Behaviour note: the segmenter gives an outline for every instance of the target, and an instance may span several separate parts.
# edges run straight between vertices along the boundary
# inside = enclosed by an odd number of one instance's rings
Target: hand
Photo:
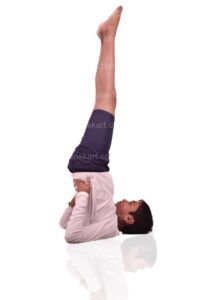
[[[74,207],[75,205],[75,195],[69,203],[68,202],[69,206]]]
[[[89,195],[90,191],[90,182],[85,183],[83,180],[78,179],[74,179],[73,181],[74,185],[76,191],[79,192],[83,191],[88,193]]]

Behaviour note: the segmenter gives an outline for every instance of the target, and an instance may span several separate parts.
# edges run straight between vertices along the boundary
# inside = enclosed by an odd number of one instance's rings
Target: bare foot
[[[123,8],[122,6],[118,6],[112,14],[106,21],[100,24],[98,29],[97,32],[98,37],[103,41],[104,40],[114,40],[115,38],[116,33],[117,29],[120,19]]]

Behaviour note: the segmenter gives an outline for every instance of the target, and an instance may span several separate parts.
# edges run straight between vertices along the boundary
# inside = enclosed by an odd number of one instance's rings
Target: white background
[[[129,299],[161,299],[182,298],[199,299],[198,277],[199,265],[199,199],[200,147],[199,143],[200,59],[200,12],[199,1],[158,0],[112,1],[71,1],[51,0],[19,1],[2,0],[0,6],[0,128],[1,132],[0,143],[0,187],[1,289],[1,299],[89,299],[89,294],[68,273],[65,267],[67,245],[64,240],[64,233],[58,226],[59,218],[74,192],[70,174],[66,168],[69,157],[81,138],[94,104],[95,92],[94,80],[100,45],[96,32],[98,25],[108,17],[116,6],[122,4],[124,9],[116,41],[116,84],[118,104],[111,155],[110,167],[115,184],[115,202],[121,199],[145,199],[151,206],[155,221],[154,232],[158,248],[158,255],[154,268],[135,273],[125,275],[129,289]]]

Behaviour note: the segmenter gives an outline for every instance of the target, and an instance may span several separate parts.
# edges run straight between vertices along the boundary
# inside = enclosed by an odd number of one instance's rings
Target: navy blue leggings
[[[69,171],[73,173],[76,172],[102,172],[109,171],[109,152],[112,140],[114,126],[114,122],[115,118],[114,115],[104,110],[99,109],[95,109],[92,113],[89,120],[80,144],[76,147],[69,161],[68,166]]]

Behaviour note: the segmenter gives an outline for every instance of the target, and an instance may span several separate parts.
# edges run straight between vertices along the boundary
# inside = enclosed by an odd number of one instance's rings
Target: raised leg
[[[80,144],[76,148],[69,161],[68,166],[69,171],[73,173],[78,172],[102,172],[109,171],[109,152],[112,140],[114,123],[115,117],[114,119],[116,104],[115,75],[115,38],[118,25],[121,17],[122,8],[120,5],[106,21],[99,26],[97,33],[101,41],[101,50],[95,79],[96,83],[96,99],[93,111],[89,120]]]
[[[95,80],[96,88],[96,99],[94,109],[101,109],[109,112],[115,115],[116,101],[115,75],[115,40],[117,28],[120,20],[122,10],[122,6],[119,6],[107,20],[99,26],[97,33],[101,41],[101,47],[98,65],[97,68]]]

